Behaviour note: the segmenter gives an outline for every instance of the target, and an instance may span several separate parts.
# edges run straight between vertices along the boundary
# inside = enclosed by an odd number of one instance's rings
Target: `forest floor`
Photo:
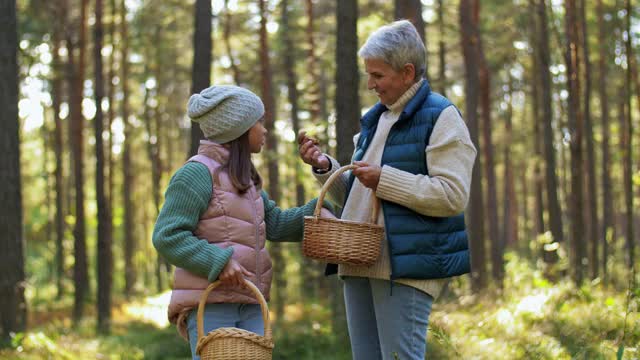
[[[504,291],[492,290],[478,296],[456,294],[456,288],[452,287],[444,298],[437,302],[432,313],[428,341],[429,359],[640,359],[640,288],[621,290],[608,289],[596,283],[577,288],[567,281],[551,284],[537,271],[517,262],[511,262],[507,269]],[[113,314],[112,331],[110,335],[98,335],[95,331],[95,322],[88,320],[73,329],[67,310],[49,310],[30,314],[30,332],[16,335],[11,349],[0,350],[0,359],[190,359],[189,346],[166,321],[166,307],[169,291],[161,294],[117,305]],[[284,322],[275,331],[274,359],[350,359],[348,339],[344,330],[332,330],[329,310],[315,303],[304,307],[294,304],[287,307]]]

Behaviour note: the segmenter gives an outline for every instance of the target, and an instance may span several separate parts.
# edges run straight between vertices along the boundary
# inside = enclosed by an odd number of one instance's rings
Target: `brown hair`
[[[249,188],[253,185],[259,190],[262,186],[262,179],[258,173],[251,159],[251,153],[249,139],[249,131],[247,131],[238,138],[233,140],[228,143],[230,152],[229,161],[224,167],[228,168],[230,179],[235,188],[242,194],[246,193]]]

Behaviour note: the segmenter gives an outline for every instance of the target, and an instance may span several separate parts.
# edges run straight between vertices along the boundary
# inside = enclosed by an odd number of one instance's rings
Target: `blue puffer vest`
[[[391,279],[405,278],[418,279],[430,279],[445,278],[470,272],[470,264],[468,242],[463,213],[449,217],[436,217],[421,215],[410,209],[389,201],[382,200],[385,228],[390,252],[391,268]],[[386,165],[414,174],[428,174],[425,150],[436,122],[442,110],[452,105],[448,99],[431,91],[428,81],[424,81],[417,93],[406,105],[398,120],[391,129],[387,138],[381,162],[382,166]],[[378,103],[361,118],[361,132],[352,161],[361,160],[377,128],[379,117],[388,109],[383,105]],[[351,175],[348,194],[355,178]]]

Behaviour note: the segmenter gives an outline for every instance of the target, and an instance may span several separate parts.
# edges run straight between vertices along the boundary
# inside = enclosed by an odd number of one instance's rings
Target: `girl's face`
[[[264,126],[264,116],[249,130],[249,144],[251,153],[260,153],[265,142],[267,131]]]

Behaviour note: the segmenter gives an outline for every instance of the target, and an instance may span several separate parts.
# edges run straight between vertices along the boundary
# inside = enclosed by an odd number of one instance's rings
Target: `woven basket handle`
[[[327,180],[324,184],[321,190],[314,212],[314,217],[319,217],[324,199],[326,193],[331,185],[340,175],[346,171],[355,169],[359,167],[359,166],[351,164],[342,167],[335,171]],[[378,217],[379,209],[379,202],[374,194],[374,203],[372,215],[369,222],[376,225]]]
[[[244,286],[248,288],[254,295],[260,304],[263,317],[265,337],[270,340],[272,339],[272,332],[269,317],[269,313],[266,301],[265,301],[264,297],[258,288],[248,280],[244,279]],[[204,310],[209,293],[222,283],[218,280],[209,285],[203,292],[201,295],[197,312],[197,336],[198,342],[204,335]]]

